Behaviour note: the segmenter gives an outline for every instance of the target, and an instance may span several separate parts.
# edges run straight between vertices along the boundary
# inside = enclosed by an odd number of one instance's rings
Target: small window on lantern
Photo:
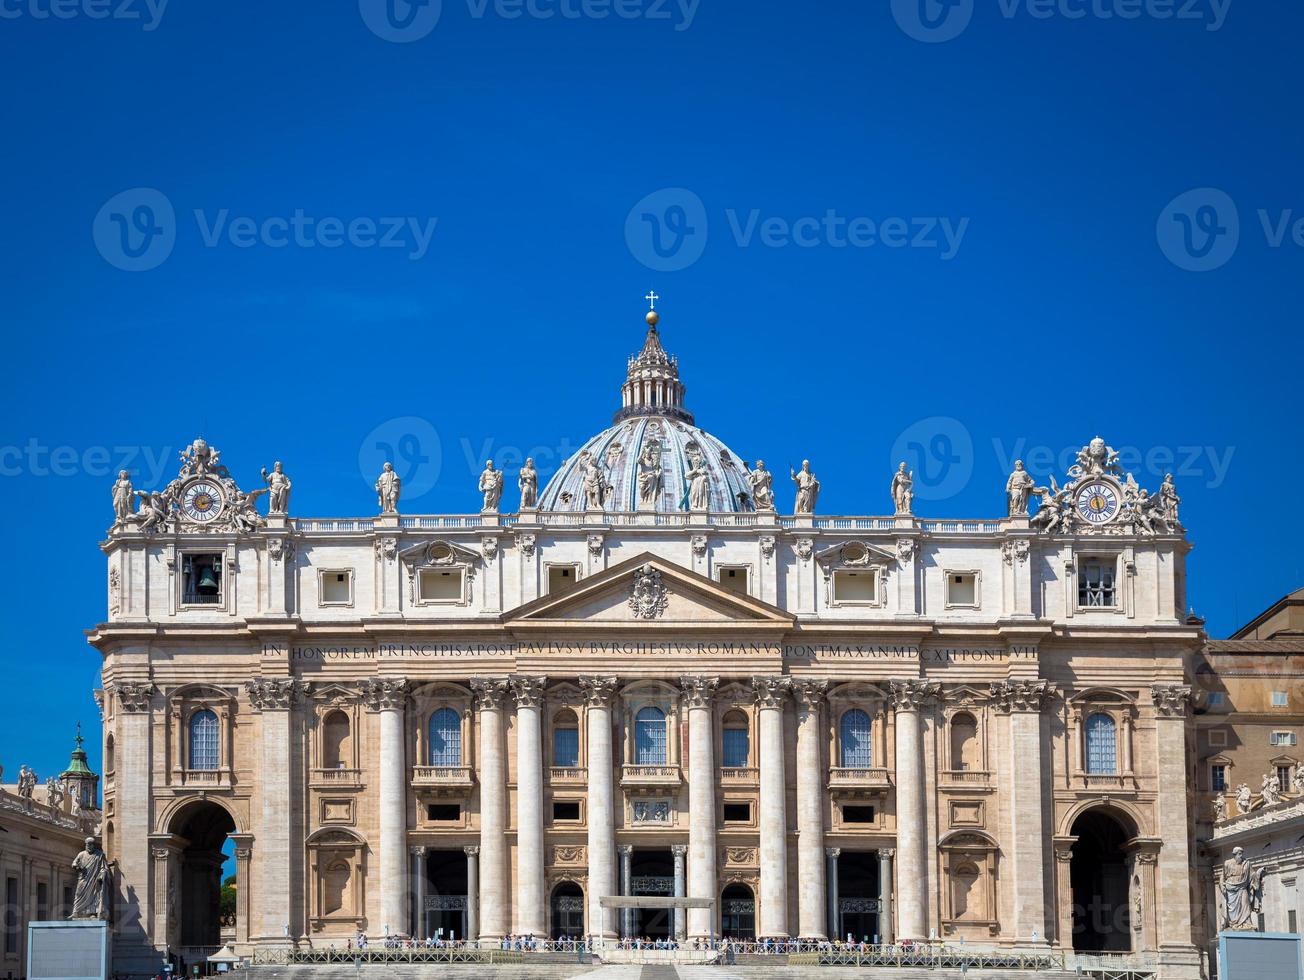
[[[220,604],[222,600],[222,556],[218,554],[206,554],[185,554],[183,561],[182,592],[182,602],[186,605],[213,605]]]

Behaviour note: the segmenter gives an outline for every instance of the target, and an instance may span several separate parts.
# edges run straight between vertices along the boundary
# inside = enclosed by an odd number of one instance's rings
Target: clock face
[[[224,503],[221,492],[215,484],[205,481],[199,481],[188,486],[183,493],[180,503],[180,508],[185,518],[197,523],[207,523],[218,517],[222,511]]]
[[[1100,525],[1111,521],[1119,512],[1120,502],[1117,490],[1107,483],[1094,481],[1080,488],[1077,493],[1076,500],[1077,510],[1082,519],[1094,525]]]

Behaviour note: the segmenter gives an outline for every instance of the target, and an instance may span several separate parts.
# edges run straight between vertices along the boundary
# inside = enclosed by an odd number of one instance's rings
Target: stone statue
[[[1212,820],[1216,822],[1224,821],[1227,817],[1227,806],[1225,797],[1220,793],[1213,796],[1210,802],[1211,806]]]
[[[18,795],[25,800],[31,800],[37,781],[36,775],[32,769],[25,765],[21,765],[17,785]]]
[[[133,491],[141,503],[139,530],[148,531],[164,527],[168,522],[170,515],[170,504],[167,497],[164,493],[141,491]]]
[[[637,474],[637,489],[640,509],[654,509],[663,488],[662,448],[659,442],[651,441],[646,443],[638,459]]]
[[[72,867],[78,876],[70,919],[107,919],[107,907],[109,868],[107,859],[93,837],[87,837],[84,848],[73,861]]]
[[[794,509],[794,514],[813,514],[820,490],[820,483],[811,470],[810,460],[804,460],[800,471],[790,469],[791,478],[797,486],[797,491]]]
[[[606,483],[600,467],[596,459],[587,451],[582,454],[581,461],[584,470],[583,481],[583,487],[586,499],[586,509],[591,510],[603,510],[606,487]]]
[[[891,493],[897,515],[912,515],[913,489],[913,472],[907,470],[906,462],[901,462],[897,471],[894,475],[891,485]]]
[[[1292,788],[1295,793],[1304,795],[1304,765],[1297,765],[1292,776]]]
[[[378,496],[378,503],[383,514],[396,514],[401,490],[401,480],[394,468],[392,463],[387,461],[375,485]]]
[[[1022,460],[1017,460],[1006,484],[1008,511],[1009,517],[1026,517],[1028,513],[1029,497],[1034,488],[1035,482],[1025,468]]]
[[[288,506],[289,496],[292,484],[288,477],[284,474],[281,461],[277,460],[274,464],[271,474],[264,467],[261,471],[262,478],[269,488],[269,504],[268,511],[269,515],[284,515],[288,513]]]
[[[135,495],[128,470],[121,470],[112,490],[112,497],[115,514],[115,522],[121,524],[129,521],[133,513]]]
[[[1119,462],[1119,454],[1106,444],[1102,438],[1098,436],[1091,440],[1089,444],[1077,453],[1076,462],[1068,471],[1071,477],[1089,476],[1106,474],[1121,475],[1121,468]]]
[[[1267,773],[1262,777],[1261,786],[1261,795],[1264,806],[1271,806],[1280,803],[1282,799],[1277,778],[1274,773]]]
[[[1040,502],[1038,510],[1030,521],[1030,526],[1050,534],[1067,523],[1066,513],[1072,506],[1067,487],[1059,488],[1052,475],[1049,487],[1034,487],[1031,492],[1038,497]]]
[[[492,459],[486,461],[485,467],[480,476],[478,486],[483,495],[482,512],[498,512],[503,488],[504,478],[502,471],[496,470]]]
[[[1236,799],[1238,814],[1245,814],[1249,812],[1251,807],[1251,791],[1248,784],[1242,783],[1237,787]]]
[[[64,798],[64,791],[63,784],[53,776],[46,779],[46,804],[55,809],[61,809]]]
[[[1159,511],[1172,529],[1180,526],[1178,511],[1181,499],[1177,494],[1172,474],[1168,472],[1165,476],[1159,492]]]
[[[688,497],[689,509],[695,511],[704,511],[709,509],[710,501],[710,474],[703,460],[699,457],[694,463],[691,469],[687,471],[686,475],[689,485]]]
[[[754,469],[748,472],[747,476],[752,492],[753,503],[757,511],[775,511],[774,496],[772,485],[772,474],[766,468],[763,460],[757,460]]]
[[[520,510],[531,510],[537,508],[538,475],[532,458],[527,458],[518,475],[518,488],[520,492]]]
[[[1238,846],[1233,849],[1232,857],[1224,862],[1219,885],[1222,897],[1220,930],[1257,931],[1257,922],[1255,916],[1261,909],[1263,871],[1255,869],[1244,857],[1244,849]]]

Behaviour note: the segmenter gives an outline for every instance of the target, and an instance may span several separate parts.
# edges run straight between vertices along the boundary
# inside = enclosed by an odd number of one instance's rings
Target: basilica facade
[[[1069,964],[1125,963],[1166,976],[1198,976],[1191,865],[1193,828],[1187,760],[1191,659],[1204,637],[1184,616],[1187,543],[1172,482],[1142,491],[1102,440],[1093,438],[1066,475],[1012,473],[985,519],[916,517],[910,471],[885,472],[879,517],[822,514],[817,465],[775,474],[698,427],[652,313],[644,347],[627,363],[614,420],[541,487],[531,465],[507,475],[487,464],[468,515],[408,515],[402,503],[402,473],[387,465],[362,516],[322,520],[293,513],[290,478],[279,465],[243,490],[235,476],[252,470],[196,440],[167,488],[137,491],[124,473],[114,488],[115,520],[106,540],[108,618],[88,633],[103,658],[105,846],[118,871],[114,941],[121,970],[154,969],[162,951],[204,951],[225,940],[216,897],[224,850],[234,846],[238,898],[228,937],[239,953],[344,944],[359,931],[497,942],[502,936],[848,937],[880,942],[912,940],[1063,951]],[[709,898],[711,908],[616,910],[599,901],[618,894]]]

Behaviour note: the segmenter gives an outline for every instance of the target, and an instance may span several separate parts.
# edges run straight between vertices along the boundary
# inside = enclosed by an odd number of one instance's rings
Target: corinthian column
[[[1189,816],[1185,766],[1186,729],[1191,689],[1184,685],[1161,685],[1153,685],[1151,691],[1154,709],[1156,738],[1157,830],[1162,842],[1158,857],[1158,882],[1153,904],[1158,910],[1159,949],[1190,951],[1193,939],[1189,909],[1191,847],[1189,837]]]
[[[507,933],[507,847],[506,755],[504,741],[503,708],[509,690],[506,680],[477,678],[471,681],[480,723],[480,916],[480,941],[495,942]]]
[[[545,936],[545,894],[541,725],[541,706],[547,677],[515,677],[512,681],[517,707],[518,827],[517,846],[517,875],[515,901],[516,924],[513,931],[519,935]]]
[[[798,936],[824,939],[827,920],[825,882],[823,803],[825,797],[824,776],[826,770],[821,761],[821,709],[827,688],[827,680],[795,680],[792,686],[797,708],[797,747],[796,751],[798,854]]]
[[[786,789],[784,758],[783,711],[785,696],[792,686],[787,677],[752,677],[759,717],[759,756],[760,784],[759,803],[760,899],[758,936],[777,938],[789,935],[787,910]]]
[[[1009,748],[1008,771],[1012,776],[1008,785],[1012,826],[1010,849],[1012,864],[1011,882],[1014,898],[1014,939],[1022,943],[1046,942],[1051,933],[1047,920],[1046,883],[1046,842],[1044,830],[1042,707],[1052,694],[1049,682],[1040,680],[1015,680],[995,683],[991,689],[997,710],[1009,716]]]
[[[382,925],[387,925],[392,933],[409,933],[408,920],[406,814],[407,784],[405,719],[407,683],[404,679],[379,678],[368,681],[363,686],[365,700],[369,709],[380,713],[379,780],[379,852]],[[264,842],[259,834],[260,852]]]
[[[715,785],[716,772],[713,757],[714,737],[712,719],[712,701],[719,678],[686,676],[681,678],[684,705],[688,714],[689,734],[688,780],[689,784],[689,836],[688,891],[690,898],[715,898],[717,879],[716,856]],[[713,936],[712,909],[689,909],[689,935],[705,939]]]
[[[294,821],[295,801],[293,791],[296,782],[291,763],[292,725],[293,708],[303,688],[302,682],[286,677],[254,678],[245,684],[252,707],[261,714],[261,780],[262,817],[259,832],[260,849],[259,904],[261,915],[261,935],[266,940],[285,941],[287,932],[297,935],[299,927],[292,896],[297,869]]]
[[[923,940],[927,938],[927,901],[931,891],[928,875],[925,790],[921,712],[935,700],[940,685],[912,679],[890,682],[891,699],[895,712],[896,744],[896,813],[898,872],[897,876],[899,895],[896,903],[899,927],[897,939]]]
[[[579,677],[579,683],[585,694],[587,707],[588,763],[588,828],[587,843],[589,867],[588,898],[588,929],[591,936],[610,939],[615,937],[614,910],[603,910],[599,904],[599,898],[616,894],[614,827],[614,801],[611,702],[618,682],[615,677]]]

